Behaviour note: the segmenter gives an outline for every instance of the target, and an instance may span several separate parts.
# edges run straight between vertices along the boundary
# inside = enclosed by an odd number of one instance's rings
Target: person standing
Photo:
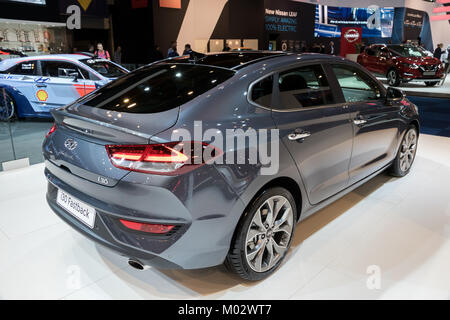
[[[161,51],[159,45],[155,44],[151,52],[150,61],[151,62],[159,61],[164,59],[163,53]]]
[[[308,49],[305,41],[302,41],[300,47],[300,52],[301,52],[303,53],[308,51]]]
[[[162,53],[160,48],[159,45],[155,45],[154,50],[153,57],[154,61],[156,61],[163,60],[164,58],[163,53]]]
[[[446,74],[447,73],[449,72],[450,64],[450,45],[448,45],[447,49],[443,50],[441,57],[441,60],[444,64]]]
[[[192,56],[190,55],[194,52],[193,51],[190,44],[186,44],[185,47],[184,51],[183,52],[183,56],[186,55]]]
[[[438,45],[436,49],[435,48],[434,54],[433,56],[438,59],[441,60],[441,57],[443,52],[442,47],[443,49],[443,44],[441,43],[439,44]]]
[[[327,49],[327,54],[331,55],[335,55],[335,51],[334,42],[332,41],[331,40]]]
[[[97,47],[97,51],[95,51],[95,56],[101,59],[111,60],[109,52],[106,50],[104,50],[102,43],[98,43]]]
[[[167,57],[169,58],[178,57],[179,55],[177,51],[177,43],[176,41],[172,41],[171,44],[170,49],[169,47]]]
[[[118,64],[121,64],[122,56],[122,51],[121,46],[118,46],[115,51],[114,54],[114,62]]]
[[[223,47],[222,51],[225,52],[231,51],[231,49],[227,42],[225,42],[224,49]]]
[[[319,53],[324,54],[326,53],[326,48],[324,44],[320,44],[320,46]]]

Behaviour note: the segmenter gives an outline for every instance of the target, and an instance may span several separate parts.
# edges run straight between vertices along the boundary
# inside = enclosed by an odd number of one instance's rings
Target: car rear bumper
[[[198,212],[191,213],[189,205],[180,200],[178,196],[170,190],[157,186],[151,186],[121,181],[114,187],[105,187],[76,176],[62,169],[47,160],[45,174],[48,180],[47,201],[51,209],[61,218],[72,227],[95,242],[110,248],[122,255],[140,261],[142,264],[164,269],[172,268],[193,269],[214,266],[222,263],[227,254],[234,229],[244,208],[241,200],[237,198],[228,199],[230,205],[221,207],[229,209],[222,214],[214,214],[198,216]],[[57,204],[57,189],[61,189],[85,203],[95,208],[96,214],[94,229],[89,227]],[[148,234],[127,229],[118,220],[125,219],[147,223],[168,224],[175,224],[176,228],[166,235]],[[147,200],[147,211],[143,212],[140,208],[143,195]],[[111,201],[105,201],[102,192],[110,197]]]
[[[73,228],[85,236],[99,244],[109,248],[126,257],[138,260],[143,264],[152,266],[163,269],[181,269],[182,267],[162,258],[147,252],[143,252],[120,244],[117,240],[113,238],[102,218],[102,216],[97,210],[97,217],[94,231],[79,221],[58,205],[55,200],[57,188],[50,183],[49,182],[47,197],[46,195],[47,201],[50,207],[59,217]]]

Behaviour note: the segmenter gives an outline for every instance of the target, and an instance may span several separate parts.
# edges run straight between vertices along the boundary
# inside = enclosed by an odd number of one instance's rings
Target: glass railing
[[[9,162],[15,160],[20,160],[24,163],[35,164],[43,161],[42,150],[42,143],[45,136],[53,124],[53,119],[38,120],[40,119],[19,119],[12,108],[15,107],[7,97],[6,99],[5,89],[0,88],[0,171],[14,164]]]

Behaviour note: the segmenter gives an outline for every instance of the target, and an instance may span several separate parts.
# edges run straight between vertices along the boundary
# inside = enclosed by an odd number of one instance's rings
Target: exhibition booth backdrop
[[[420,36],[424,46],[431,51],[437,40],[442,41],[444,33],[450,42],[450,25],[447,21],[433,22],[431,18],[430,4],[420,0],[414,1],[395,0],[382,2],[390,5],[378,8],[368,7],[372,1],[331,1],[321,1],[320,5],[301,1],[279,0],[264,0],[260,1],[248,0],[180,0],[178,1],[153,1],[148,3],[152,10],[154,27],[154,39],[161,47],[162,52],[166,52],[170,40],[177,39],[179,52],[183,49],[184,43],[190,43],[195,51],[204,52],[221,51],[226,43],[232,49],[241,47],[291,51],[301,51],[303,46],[310,47],[312,43],[322,43],[328,45],[330,41],[334,41],[336,53],[359,52],[360,45],[356,47],[357,42],[372,43],[398,43],[405,40],[416,41]],[[12,160],[24,159],[19,165],[42,162],[41,144],[44,137],[52,125],[52,120],[20,120],[0,121],[0,164],[0,171],[3,167],[12,168],[18,163],[7,163]],[[31,30],[33,23],[14,20],[0,20],[0,36],[11,44],[22,48],[24,44],[29,44],[33,52],[46,51],[50,47],[64,46],[65,36],[63,29],[52,17],[62,12],[57,7],[51,12],[45,10],[41,5],[35,8],[41,18],[51,21]],[[424,129],[443,135],[450,135],[444,130],[450,126],[446,121],[449,99],[441,99],[438,110],[431,109],[421,109],[425,122]],[[448,82],[443,88],[418,88],[417,91],[439,92],[450,87]],[[341,39],[347,39],[350,45],[348,49],[341,48]],[[10,8],[9,14],[13,16],[19,14]],[[23,19],[33,19],[29,12]],[[420,100],[421,105],[431,101]],[[427,111],[431,115],[427,124]],[[4,96],[0,90],[0,100]],[[145,8],[136,8],[137,12]]]
[[[319,5],[305,1],[277,0],[250,1],[246,0],[219,0],[215,1],[199,0],[179,0],[180,8],[169,8],[161,5],[161,2],[154,1],[153,6],[155,42],[161,46],[162,51],[166,52],[171,40],[177,40],[181,52],[184,44],[190,43],[195,51],[204,52],[213,52],[216,48],[210,40],[227,42],[227,39],[241,39],[241,47],[244,39],[258,39],[258,49],[287,50],[291,51],[300,50],[304,42],[308,47],[314,42],[328,44],[333,38],[338,50],[342,27],[362,27],[362,40],[365,44],[410,41],[416,42],[420,36],[422,43],[428,50],[432,50],[438,42],[450,43],[449,25],[447,21],[432,20],[430,16],[435,5],[419,0],[413,2],[404,0],[386,1],[380,6],[374,6],[372,1],[321,1]]]

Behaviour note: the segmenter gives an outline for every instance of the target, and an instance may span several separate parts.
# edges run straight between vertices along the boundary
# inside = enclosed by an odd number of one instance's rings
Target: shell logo
[[[38,100],[43,102],[47,101],[48,97],[48,93],[47,92],[43,90],[38,90],[40,91],[37,91],[36,95],[38,99]]]

